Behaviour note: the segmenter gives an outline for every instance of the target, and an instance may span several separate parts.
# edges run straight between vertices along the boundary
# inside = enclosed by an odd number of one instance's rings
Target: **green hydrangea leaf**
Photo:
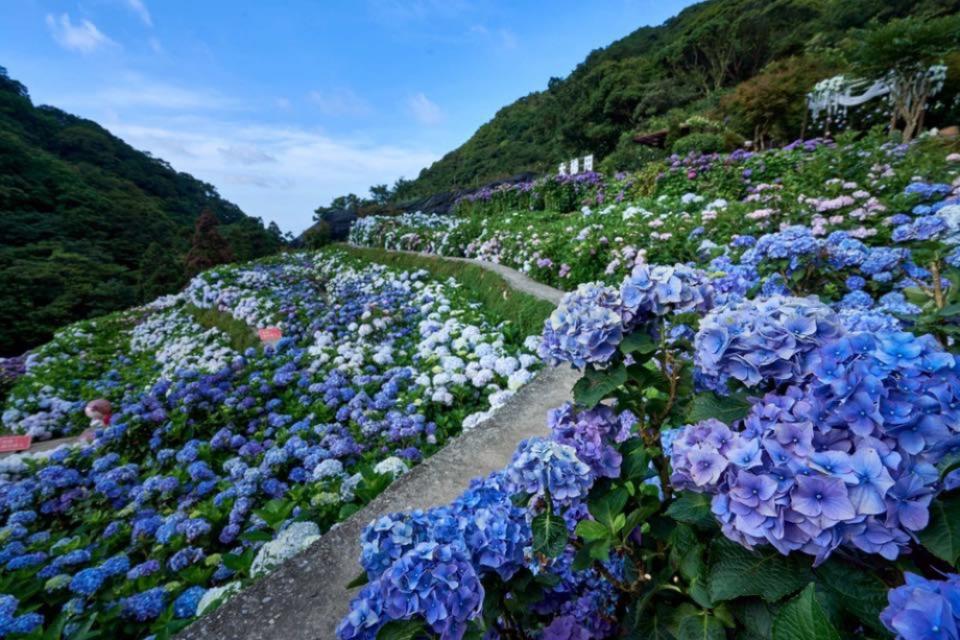
[[[746,416],[752,405],[743,395],[720,396],[713,392],[704,392],[696,395],[692,400],[687,417],[687,422],[694,423],[711,418],[717,419],[728,425]]]
[[[772,547],[767,546],[751,551],[725,538],[718,538],[710,546],[710,562],[707,581],[711,598],[716,602],[747,596],[759,596],[772,603],[799,590],[813,578],[809,565],[809,559],[798,555],[784,556]]]
[[[607,369],[601,370],[588,369],[580,380],[574,385],[573,394],[575,402],[589,409],[594,407],[627,381],[627,371],[625,366],[621,365]]]
[[[841,640],[841,636],[829,620],[821,605],[817,602],[814,583],[810,583],[800,594],[788,602],[780,611],[774,621],[773,628],[772,640]]]
[[[547,513],[542,513],[534,518],[532,522],[533,546],[534,551],[549,557],[556,557],[562,553],[568,540],[568,533],[565,522],[562,517]]]
[[[919,535],[919,540],[927,550],[952,565],[960,558],[960,492],[955,492],[940,497],[931,504],[930,511],[931,516],[929,524]]]

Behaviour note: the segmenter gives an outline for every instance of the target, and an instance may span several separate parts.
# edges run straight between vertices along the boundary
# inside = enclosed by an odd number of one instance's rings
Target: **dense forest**
[[[191,272],[186,259],[200,214],[206,209],[216,220],[203,226],[204,232],[222,235],[235,259],[250,259],[277,251],[284,242],[279,229],[272,223],[269,228],[219,196],[214,187],[172,168],[168,163],[131,147],[95,123],[47,106],[34,106],[25,87],[0,67],[0,218],[4,232],[0,236],[0,356],[12,355],[47,340],[54,330],[66,323],[127,307],[177,289]]]
[[[861,29],[896,18],[944,16],[960,10],[959,0],[711,0],[690,7],[658,27],[643,27],[607,47],[593,51],[566,79],[551,78],[546,90],[530,94],[503,108],[465,143],[420,173],[416,181],[399,181],[392,195],[395,201],[453,189],[475,187],[496,179],[526,171],[549,172],[563,159],[589,153],[605,160],[604,170],[635,168],[649,151],[632,142],[636,133],[675,128],[692,116],[703,115],[721,126],[694,142],[703,150],[704,142],[721,145],[758,136],[764,141],[784,141],[801,134],[806,123],[803,95],[818,80],[855,67],[855,50]],[[956,58],[950,68],[960,69]]]

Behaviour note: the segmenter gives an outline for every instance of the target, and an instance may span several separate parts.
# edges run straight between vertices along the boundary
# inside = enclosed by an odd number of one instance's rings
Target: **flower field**
[[[813,140],[762,153],[694,154],[651,165],[637,174],[618,174],[606,179],[595,173],[579,181],[555,177],[530,185],[479,194],[473,202],[460,201],[457,217],[416,213],[362,218],[352,226],[350,240],[355,244],[477,258],[512,266],[538,280],[568,290],[580,283],[597,280],[619,282],[637,263],[664,264],[693,261],[705,266],[733,241],[734,256],[759,236],[795,225],[805,226],[815,238],[826,238],[838,230],[873,247],[907,239],[893,236],[894,230],[905,223],[904,215],[921,218],[930,213],[930,195],[922,185],[905,190],[912,183],[950,183],[960,162],[934,140],[901,147],[870,136],[863,140]],[[956,208],[944,214],[954,232],[958,227]]]
[[[113,403],[113,415],[96,430],[93,443],[65,446],[40,454],[16,454],[0,459],[0,612],[0,636],[38,638],[169,637],[205,610],[311,543],[456,434],[479,423],[531,378],[540,362],[505,326],[494,322],[456,280],[434,280],[426,271],[395,269],[354,259],[339,250],[294,254],[243,265],[219,267],[195,277],[183,291],[138,308],[70,326],[23,360],[3,362],[7,391],[3,419],[5,430],[41,439],[78,433],[91,424],[84,414],[86,401],[102,397]],[[274,345],[261,345],[255,329],[278,326],[284,336]]]
[[[515,266],[544,281],[572,289],[546,322],[537,352],[546,362],[583,371],[572,402],[545,415],[551,436],[521,442],[507,468],[476,481],[450,506],[383,517],[367,526],[360,543],[360,563],[367,581],[338,630],[340,640],[391,638],[595,640],[614,637],[803,640],[860,638],[947,639],[960,637],[960,536],[960,349],[960,153],[948,143],[930,139],[899,146],[869,138],[813,141],[763,153],[677,158],[637,175],[593,177],[573,189],[557,179],[480,195],[452,219],[417,215],[360,219],[350,234],[355,243],[471,256]],[[577,205],[554,209],[558,187]]]

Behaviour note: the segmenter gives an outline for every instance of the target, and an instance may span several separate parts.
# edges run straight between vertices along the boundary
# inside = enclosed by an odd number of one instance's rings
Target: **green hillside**
[[[959,0],[710,0],[691,6],[659,27],[644,27],[602,49],[595,50],[566,79],[550,78],[547,89],[529,95],[502,109],[461,146],[445,155],[397,193],[397,199],[474,186],[523,171],[551,171],[561,159],[588,153],[609,159],[604,169],[631,168],[642,160],[632,139],[633,133],[671,127],[693,114],[707,114],[726,124],[729,135],[753,136],[757,123],[742,117],[736,100],[726,98],[737,86],[761,73],[778,73],[799,84],[796,90],[799,95],[813,82],[846,66],[841,47],[854,31],[874,20],[882,21],[909,15],[944,15],[960,10]],[[771,133],[784,138],[799,135],[803,124],[801,108],[782,114]]]
[[[178,288],[186,278],[183,259],[190,246],[195,221],[204,208],[212,212],[220,223],[219,233],[229,241],[234,257],[243,261],[275,252],[283,244],[278,227],[265,228],[261,220],[248,216],[235,205],[221,198],[214,187],[176,170],[162,160],[136,150],[95,123],[47,106],[34,106],[25,87],[0,67],[0,218],[4,230],[0,238],[0,355],[11,355],[47,340],[56,328],[73,321],[130,306]]]

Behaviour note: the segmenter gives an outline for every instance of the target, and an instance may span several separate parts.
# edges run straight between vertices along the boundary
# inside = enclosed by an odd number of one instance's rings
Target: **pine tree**
[[[217,219],[209,209],[204,209],[196,222],[191,247],[186,257],[186,272],[189,277],[220,264],[231,262],[235,256],[229,243],[220,233],[218,228],[219,224]]]

